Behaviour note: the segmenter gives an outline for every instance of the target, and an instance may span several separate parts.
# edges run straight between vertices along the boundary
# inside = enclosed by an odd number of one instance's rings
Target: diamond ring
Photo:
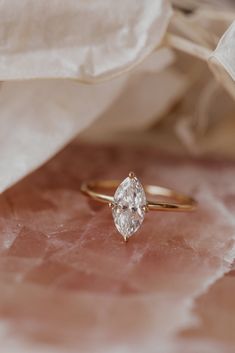
[[[154,185],[146,185],[143,187],[141,183],[134,173],[130,172],[128,177],[121,182],[116,180],[102,180],[83,182],[81,186],[81,191],[86,195],[97,201],[108,203],[111,208],[114,221],[116,228],[126,241],[138,230],[143,222],[145,215],[145,213],[151,210],[160,211],[190,211],[194,210],[197,204],[193,198],[166,188]],[[113,197],[105,192],[109,190],[116,189]],[[151,197],[155,197],[156,200],[147,199],[146,194]]]

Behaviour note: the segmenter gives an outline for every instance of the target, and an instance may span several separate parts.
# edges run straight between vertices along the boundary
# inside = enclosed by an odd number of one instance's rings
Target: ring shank
[[[195,209],[197,203],[193,198],[184,194],[179,193],[167,188],[159,186],[153,185],[145,185],[144,188],[146,195],[158,197],[157,196],[163,197],[170,200],[164,201],[154,201],[148,198],[147,205],[149,210],[168,211],[190,211]],[[81,190],[85,195],[89,196],[93,199],[105,203],[114,203],[114,197],[109,195],[96,191],[101,189],[108,190],[117,188],[120,184],[120,180],[99,180],[93,181],[83,182],[81,186]]]

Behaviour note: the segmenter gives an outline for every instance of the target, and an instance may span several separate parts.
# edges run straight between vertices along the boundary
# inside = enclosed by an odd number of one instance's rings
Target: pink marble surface
[[[235,223],[234,219],[235,201],[235,163],[172,157],[164,157],[161,153],[142,149],[77,145],[73,144],[42,168],[0,196],[0,316],[1,352],[98,352],[194,353],[235,352],[235,339],[234,270],[230,271],[235,254],[234,247]],[[79,192],[81,180],[88,178],[123,178],[133,169],[141,180],[174,188],[194,195],[199,202],[199,209],[193,213],[148,213],[140,231],[126,245],[115,229],[110,210],[107,206],[90,201]]]

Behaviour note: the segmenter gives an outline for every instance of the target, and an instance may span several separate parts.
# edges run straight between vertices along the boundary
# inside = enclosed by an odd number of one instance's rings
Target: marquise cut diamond
[[[141,225],[144,219],[145,213],[145,207],[147,202],[145,193],[143,188],[139,180],[135,176],[131,177],[129,176],[120,184],[116,191],[114,195],[114,204],[112,212],[114,220],[115,225],[117,229],[126,240],[137,231]]]

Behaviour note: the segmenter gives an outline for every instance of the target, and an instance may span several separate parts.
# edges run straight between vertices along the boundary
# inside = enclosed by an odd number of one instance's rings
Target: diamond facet
[[[139,180],[134,176],[129,176],[119,185],[114,195],[114,202],[115,204],[112,210],[115,225],[117,229],[126,240],[138,230],[144,219],[145,214],[146,198],[144,190]]]

